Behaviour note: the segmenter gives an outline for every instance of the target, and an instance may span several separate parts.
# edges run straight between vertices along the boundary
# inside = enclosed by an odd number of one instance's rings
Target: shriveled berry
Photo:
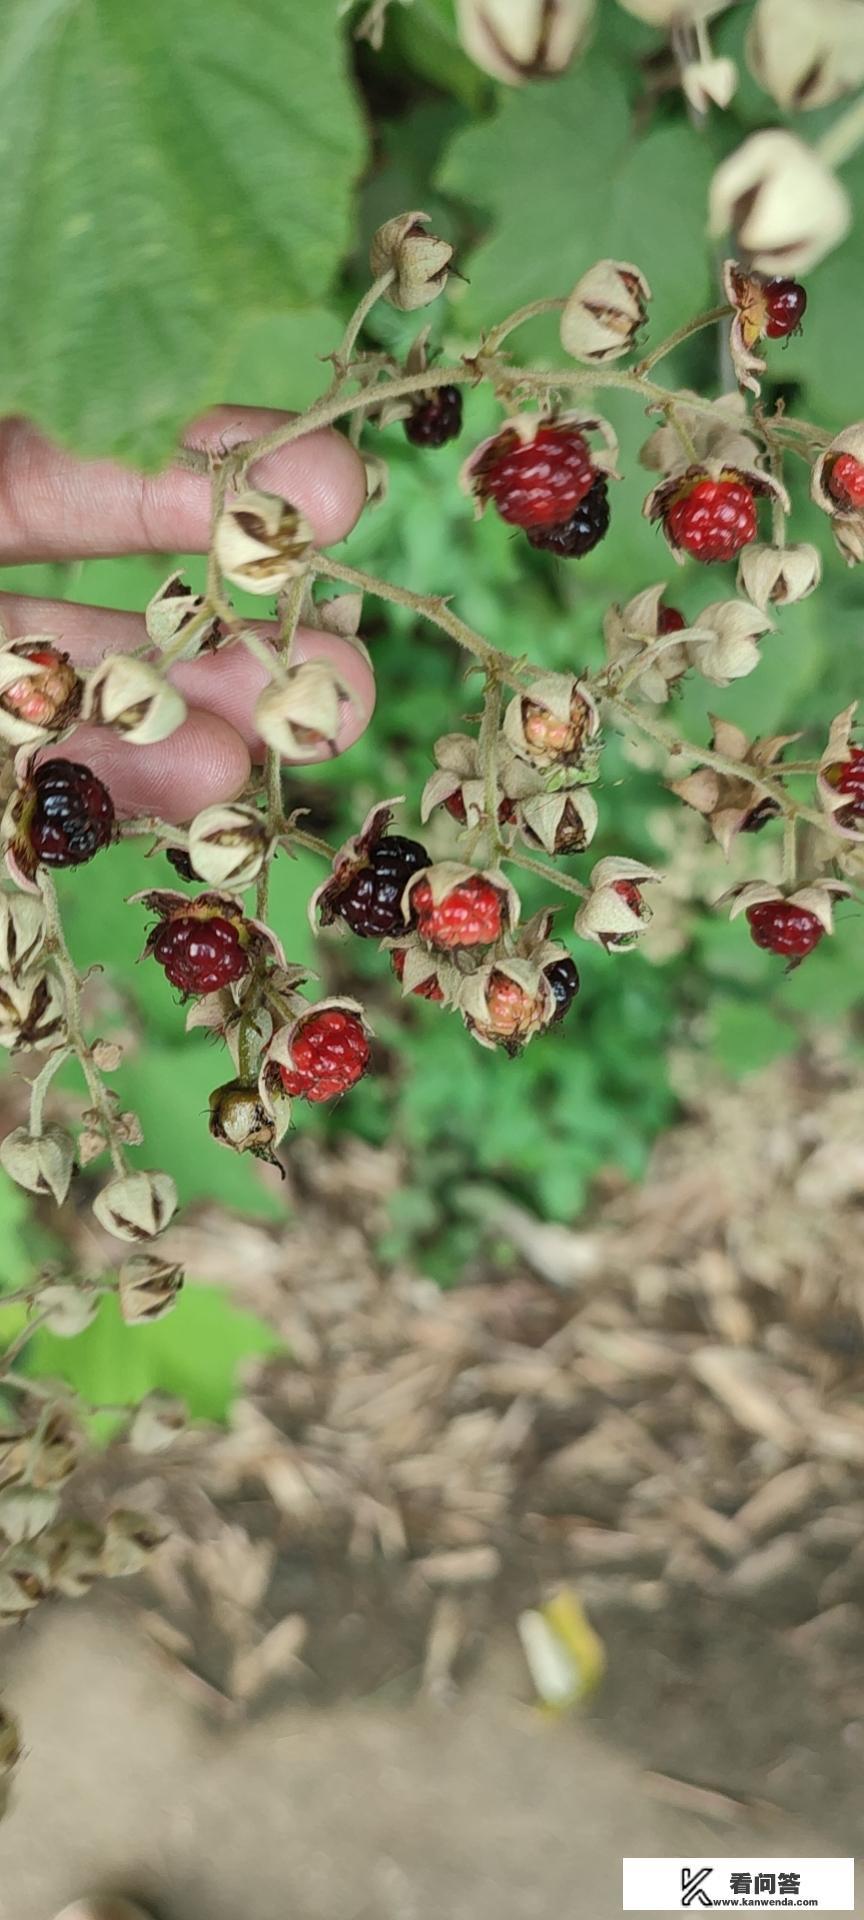
[[[65,868],[84,864],[110,843],[114,835],[115,813],[110,793],[98,776],[86,765],[54,757],[40,763],[32,774],[34,799],[26,830],[29,843],[36,861],[49,867]]]
[[[431,1002],[441,1003],[444,999],[444,994],[438,981],[433,974],[411,989],[412,996],[421,997]],[[401,983],[405,971],[406,955],[404,949],[394,948],[391,952],[391,966],[396,977]]]
[[[764,333],[770,338],[785,338],[798,330],[807,306],[807,292],[801,284],[792,279],[779,277],[769,280],[764,289],[764,301],[767,315]]]
[[[565,1017],[580,989],[580,977],[574,961],[568,956],[552,963],[544,969],[544,974],[552,989],[555,999],[555,1011],[552,1017],[552,1024],[556,1024]]]
[[[657,625],[657,637],[666,637],[676,632],[684,630],[687,624],[684,616],[678,609],[661,604],[658,610]]]
[[[705,563],[728,561],[755,539],[758,527],[755,499],[749,486],[743,481],[732,478],[715,480],[707,478],[697,482],[667,508],[667,525],[673,541],[698,561]]]
[[[285,1090],[291,1097],[299,1097],[316,1104],[341,1095],[357,1082],[367,1070],[370,1058],[369,1042],[359,1015],[345,1009],[330,1007],[306,1019],[291,1047],[294,1066],[281,1065],[280,1072]]]
[[[488,450],[476,474],[476,484],[481,497],[491,497],[503,520],[524,529],[561,526],[571,516],[593,486],[597,477],[589,448],[582,433],[574,426],[552,424],[540,427],[533,440],[525,444],[512,429],[505,430]]]
[[[746,917],[750,926],[752,939],[758,947],[768,950],[789,960],[792,966],[796,966],[814,950],[824,936],[825,929],[815,914],[791,901],[775,899],[755,904],[747,909]]]
[[[850,750],[848,759],[828,766],[824,773],[825,780],[836,791],[848,796],[848,804],[837,810],[833,818],[842,825],[851,825],[864,819],[864,747],[854,746]]]
[[[81,697],[81,684],[67,654],[47,645],[20,650],[19,656],[43,669],[38,675],[29,675],[13,682],[3,691],[2,706],[18,718],[40,727],[53,728],[61,721],[68,724],[78,711]]]
[[[196,882],[199,878],[192,865],[190,857],[186,849],[179,847],[165,848],[165,855],[169,863],[183,880],[187,882]]]
[[[171,983],[184,993],[202,995],[228,986],[242,978],[249,968],[249,955],[243,943],[238,925],[218,915],[202,918],[182,911],[166,919],[152,938],[150,949]]]
[[[415,403],[410,414],[403,423],[407,439],[417,447],[439,448],[459,435],[462,424],[463,401],[460,389],[451,385],[445,385],[419,398]]]
[[[595,480],[588,492],[567,520],[561,524],[531,532],[528,536],[531,545],[564,558],[583,557],[593,550],[605,536],[610,524],[607,480],[601,476]]]
[[[334,900],[335,911],[357,936],[381,938],[404,930],[405,923],[401,908],[402,894],[413,875],[429,865],[429,856],[422,844],[400,835],[384,835],[370,850],[366,862],[351,875]]]
[[[565,764],[579,757],[591,726],[592,710],[575,689],[571,698],[569,719],[554,713],[547,707],[523,695],[521,708],[522,728],[527,746],[546,759]]]
[[[502,895],[491,883],[480,875],[475,875],[457,884],[436,904],[428,880],[421,880],[412,890],[410,898],[418,932],[431,946],[445,950],[492,944],[502,933],[504,914]]]
[[[855,510],[864,509],[864,464],[851,453],[841,451],[832,462],[827,477],[828,491],[841,507]]]

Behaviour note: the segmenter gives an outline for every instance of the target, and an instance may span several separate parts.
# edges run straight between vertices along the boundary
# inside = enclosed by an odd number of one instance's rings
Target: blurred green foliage
[[[156,458],[183,414],[216,398],[288,406],[307,403],[326,381],[325,356],[366,280],[365,250],[376,223],[405,207],[426,206],[456,243],[463,272],[442,307],[417,317],[376,309],[369,333],[398,352],[429,319],[444,352],[461,353],[487,325],[524,300],[561,291],[601,254],[637,260],[653,285],[652,341],[715,298],[718,264],[705,235],[706,192],[713,166],[754,124],[783,118],[748,81],[730,111],[694,129],[677,92],[648,97],[645,64],[659,38],[605,1],[593,51],[562,79],[509,92],[477,72],[458,50],[450,0],[393,8],[382,53],[359,49],[349,87],[332,6],[297,0],[245,9],[235,0],[155,8],[152,44],[182,21],[171,100],[142,137],[153,88],[142,28],[104,1],[54,43],[49,7],[28,51],[21,36],[30,0],[11,0],[27,80],[14,125],[67,53],[86,82],[93,138],[61,184],[31,128],[26,139],[38,246],[29,260],[0,214],[0,277],[9,289],[0,336],[0,406],[27,408],[76,445]],[[686,948],[665,965],[580,947],[583,991],[566,1027],[512,1062],[477,1049],[452,1017],[394,998],[385,956],[335,937],[321,942],[316,963],[328,983],[366,998],[378,1036],[377,1071],[336,1111],[299,1114],[299,1127],[401,1143],[409,1170],[381,1251],[414,1254],[446,1285],[476,1245],[477,1227],[458,1202],[465,1182],[497,1180],[547,1217],[574,1218],[603,1166],[638,1175],[653,1137],[675,1112],[665,1064],[670,1043],[701,1044],[709,1061],[741,1074],[796,1046],[810,1021],[848,1012],[861,990],[854,907],[839,911],[837,936],[790,978],[723,920],[696,916]],[[614,490],[612,534],[585,562],[567,569],[532,551],[491,515],[476,525],[456,479],[463,452],[496,418],[487,396],[468,394],[462,445],[422,455],[392,426],[376,442],[391,462],[391,493],[346,542],[349,560],[420,591],[444,591],[495,644],[562,668],[599,661],[603,609],[660,577],[687,614],[734,589],[731,571],[678,570],[640,512],[647,482],[636,457],[648,423],[618,395],[607,409],[621,435],[623,483]],[[233,1160],[206,1138],[206,1093],[223,1069],[200,1034],[184,1040],[183,1016],[158,970],[135,965],[143,921],[121,896],[171,871],[123,848],[62,885],[77,957],[102,962],[119,985],[118,1020],[132,1007],[148,1038],[117,1080],[187,1200],[207,1196],[274,1218],[284,1210],[253,1164]],[[435,737],[478,711],[479,683],[450,646],[397,609],[367,605],[365,627],[381,688],[373,729],[341,763],[290,778],[290,796],[332,840],[354,829],[372,800],[404,792],[411,832]],[[808,498],[804,469],[793,475],[796,536],[826,548],[826,584],[817,598],[787,612],[756,676],[726,691],[689,688],[680,706],[681,726],[707,737],[706,705],[757,732],[803,728],[807,751],[859,686],[862,632],[859,585],[842,567]],[[836,428],[862,412],[857,235],[812,275],[805,333],[771,354],[767,399],[783,391],[796,411]],[[610,745],[594,858],[613,851],[665,860],[652,828],[663,793]],[[168,564],[133,561],[18,571],[21,587],[131,608],[142,606]],[[280,863],[274,921],[292,959],[313,960],[304,906],[314,874],[308,862]],[[96,204],[96,230],[76,249],[68,243],[83,180],[118,168],[116,205]],[[690,342],[663,370],[670,384],[717,389],[716,341]],[[99,108],[107,58],[119,63],[131,131],[126,152]],[[554,328],[539,321],[519,337],[519,349],[543,358],[555,352]],[[21,1203],[4,1199],[9,1278],[17,1274]],[[0,37],[0,103],[14,94],[7,26]],[[370,141],[365,179],[349,217],[364,122]],[[150,245],[154,274],[132,287],[132,265]],[[742,21],[728,16],[717,45],[736,51]],[[32,283],[49,250],[51,302]],[[430,828],[436,854],[453,845],[446,824]],[[861,203],[864,162],[844,176]],[[166,207],[157,237],[147,192]],[[528,881],[526,910],[542,903],[543,888]],[[99,45],[102,12],[115,22]],[[8,312],[25,291],[11,333]]]

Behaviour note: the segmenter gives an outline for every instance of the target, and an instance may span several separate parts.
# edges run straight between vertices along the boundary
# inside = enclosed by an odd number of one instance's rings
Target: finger
[[[142,617],[135,614],[28,597],[0,594],[0,623],[10,636],[39,633],[53,636],[79,667],[96,666],[107,652],[129,651],[145,643],[147,637]],[[267,680],[264,667],[240,643],[175,667],[169,676],[190,704],[222,717],[233,725],[257,760],[263,756],[263,745],[254,727],[254,705]],[[360,651],[348,641],[317,629],[299,628],[295,643],[297,660],[327,659],[350,692],[336,740],[337,752],[344,752],[360,737],[371,719],[375,704],[374,673]],[[274,630],[267,623],[255,623],[256,630],[266,637]]]
[[[158,475],[145,475],[110,461],[83,461],[49,443],[29,422],[15,418],[0,421],[0,565],[156,551],[168,553],[205,552],[210,540],[210,477],[170,466]],[[305,513],[319,542],[327,545],[344,537],[357,520],[365,500],[365,473],[359,454],[341,435],[329,428],[305,435],[257,463],[249,475],[254,484],[285,496]],[[187,429],[184,444],[222,454],[234,446],[279,428],[291,416],[270,409],[218,406]]]
[[[131,818],[141,814],[153,814],[173,824],[185,823],[204,807],[238,796],[250,778],[250,754],[238,731],[222,718],[193,708],[182,725],[169,739],[152,745],[129,745],[106,729],[87,726],[79,728],[57,749],[41,753],[39,759],[62,757],[84,762],[96,772],[111,794],[118,818]]]

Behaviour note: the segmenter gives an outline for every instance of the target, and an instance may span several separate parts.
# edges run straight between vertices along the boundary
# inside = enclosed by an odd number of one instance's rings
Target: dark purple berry
[[[594,483],[568,520],[556,526],[537,528],[528,532],[529,542],[536,548],[552,552],[560,557],[583,557],[593,550],[606,535],[610,522],[607,481],[601,476]]]
[[[551,964],[544,969],[545,976],[552,988],[556,1004],[556,1009],[551,1020],[553,1025],[564,1018],[579,991],[580,980],[577,968],[572,958],[568,956]]]
[[[459,436],[462,424],[462,393],[455,386],[442,386],[418,399],[403,424],[407,440],[419,447],[438,448]]]
[[[358,936],[382,938],[406,929],[401,907],[403,893],[412,875],[429,866],[429,854],[420,843],[397,834],[380,838],[371,849],[365,864],[352,874],[333,902],[334,910]]]
[[[49,867],[63,868],[85,864],[113,840],[115,820],[114,806],[109,791],[95,773],[85,765],[58,758],[40,762],[32,773],[33,803],[27,826],[27,836],[35,861]]]
[[[165,855],[168,861],[180,878],[187,882],[197,882],[200,877],[196,874],[187,851],[180,847],[165,848]]]

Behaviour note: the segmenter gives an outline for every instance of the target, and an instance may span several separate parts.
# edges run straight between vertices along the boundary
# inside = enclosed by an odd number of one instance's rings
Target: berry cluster
[[[343,360],[361,388],[346,404],[358,427],[401,423],[409,444],[428,455],[463,431],[463,388],[485,381],[517,407],[464,461],[460,482],[479,514],[489,508],[543,558],[585,559],[607,535],[619,454],[615,431],[600,413],[563,403],[608,383],[629,388],[659,419],[640,455],[655,479],[643,507],[677,563],[717,569],[737,561],[736,584],[687,618],[661,580],[605,613],[602,664],[552,672],[496,650],[449,607],[331,561],[292,502],[241,485],[232,496],[219,479],[206,595],[172,573],[145,610],[150,651],[107,657],[85,674],[45,635],[0,640],[0,734],[14,753],[2,831],[10,887],[0,893],[0,1042],[11,1050],[42,1049],[47,1062],[33,1083],[30,1122],[0,1146],[2,1165],[21,1185],[62,1202],[76,1169],[109,1153],[113,1172],[93,1202],[99,1226],[118,1238],[145,1243],[167,1226],[177,1201],[170,1175],[129,1165],[141,1128],[102,1078],[119,1064],[119,1048],[82,1032],[78,976],[65,944],[51,872],[84,865],[122,834],[149,833],[184,886],[136,895],[151,918],[143,952],[185,1003],[187,1027],[201,1027],[226,1048],[233,1072],[210,1096],[210,1134],[223,1146],[273,1162],[299,1103],[321,1106],[346,1094],[371,1068],[371,1031],[363,1007],[343,995],[314,1000],[267,917],[272,861],[303,846],[326,859],[326,873],[309,906],[315,927],[381,944],[403,996],[457,1016],[474,1041],[512,1056],[563,1023],[579,994],[580,972],[566,943],[552,934],[560,906],[545,905],[526,920],[516,882],[526,869],[572,906],[574,935],[609,956],[624,954],[650,933],[655,869],[606,847],[579,877],[563,863],[583,856],[601,831],[602,778],[608,729],[637,734],[668,759],[671,792],[697,812],[727,859],[742,836],[779,834],[758,878],[738,876],[722,899],[745,920],[755,945],[798,967],[833,929],[833,906],[864,880],[864,746],[856,740],[854,705],[838,715],[818,757],[788,762],[788,736],[754,740],[719,718],[706,746],[687,743],[657,715],[687,674],[722,688],[752,672],[784,606],[816,590],[822,565],[815,547],[786,539],[785,451],[812,460],[811,490],[849,564],[864,558],[864,422],[830,437],[782,412],[747,407],[766,368],[760,350],[800,327],[807,295],[797,282],[725,264],[728,338],[741,392],[715,400],[658,386],[654,369],[680,333],[610,383],[603,367],[635,349],[647,320],[651,290],[637,266],[607,259],[588,269],[559,307],[561,345],[572,364],[550,372],[516,369],[501,344],[534,309],[511,315],[457,366],[437,366],[424,328],[401,364],[384,351],[351,359],[359,318],[349,326]],[[352,692],[327,658],[298,660],[292,647],[300,614],[358,648],[363,591],[406,605],[465,649],[484,684],[479,728],[440,737],[418,811],[429,844],[393,829],[395,801],[382,801],[336,852],[283,811],[279,762],[324,758],[336,749]],[[273,669],[254,712],[268,767],[235,802],[206,808],[183,827],[118,819],[106,785],[74,755],[78,720],[109,728],[133,746],[168,739],[186,715],[170,667],[232,643],[246,644]],[[382,297],[407,313],[440,296],[452,251],[413,213],[387,223],[374,238],[371,267]],[[128,1317],[156,1317],[173,1303],[183,1278],[172,1265],[139,1251],[119,1285]],[[70,1052],[80,1060],[88,1101],[78,1139],[42,1118],[50,1075]],[[230,587],[275,598],[280,623],[273,657],[232,608]],[[354,588],[338,600],[313,597],[316,579]]]

